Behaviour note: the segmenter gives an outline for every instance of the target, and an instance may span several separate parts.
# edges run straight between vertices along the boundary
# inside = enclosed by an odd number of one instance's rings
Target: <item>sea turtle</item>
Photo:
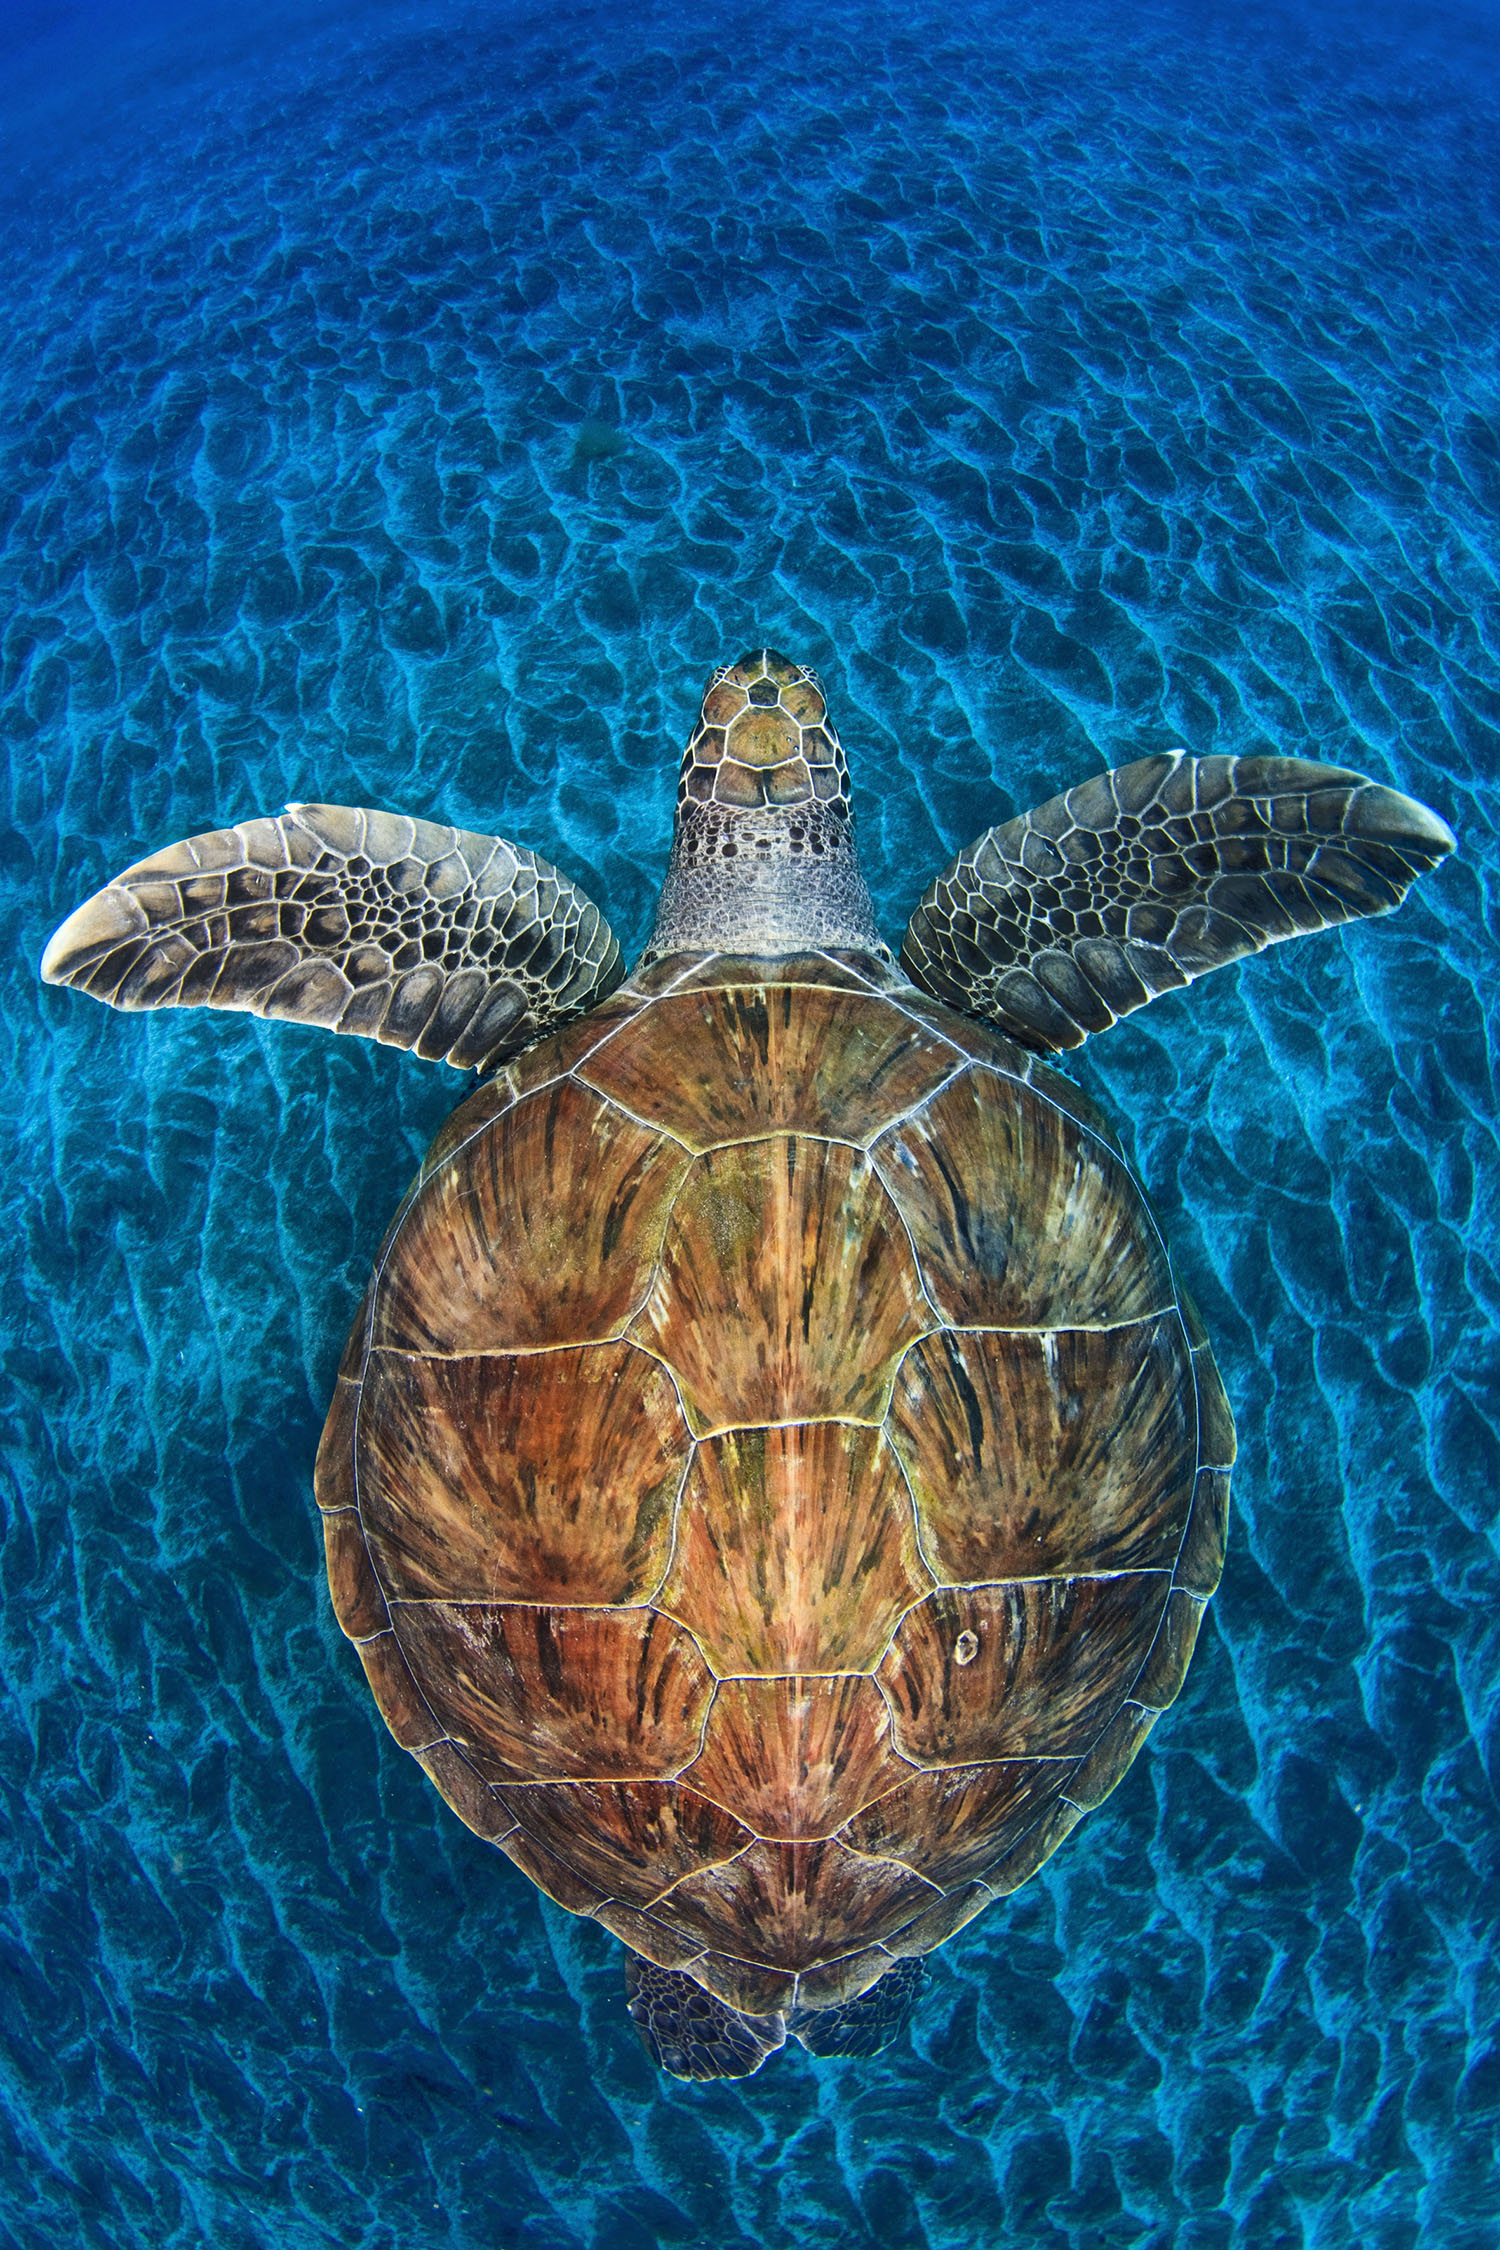
[[[205,1003],[358,1033],[486,1074],[440,1132],[388,1233],[344,1355],[315,1473],[334,1605],[390,1728],[462,1818],[558,1901],[625,1940],[631,2011],[658,2062],[681,2077],[744,2076],[791,2033],[816,2055],[875,2052],[906,2018],[929,1950],[1031,1874],[1120,1778],[1180,1684],[1223,1558],[1234,1424],[1203,1328],[1107,1123],[1047,1061],[1163,991],[1276,940],[1389,908],[1454,845],[1446,825],[1415,802],[1348,770],[1286,758],[1156,755],[1095,778],[985,835],[938,876],[912,916],[898,963],[881,939],[855,853],[845,761],[817,674],[766,647],[714,672],[683,758],[671,861],[650,942],[629,981],[603,914],[553,867],[507,842],[388,813],[309,804],[176,844],[119,875],[53,937],[41,973],[126,1008]]]

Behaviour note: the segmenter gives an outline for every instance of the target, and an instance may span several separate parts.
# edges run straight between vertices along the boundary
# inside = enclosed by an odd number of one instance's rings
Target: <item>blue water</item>
[[[0,1026],[17,1134],[4,1185],[0,1669],[0,2243],[4,2250],[430,2250],[803,2250],[1230,2250],[1492,2250],[1499,2231],[1496,1151],[1491,1005],[1500,709],[1500,91],[1493,13],[1046,4],[697,7],[266,5],[12,14],[0,115],[0,720],[10,792],[0,851]],[[872,892],[892,937],[934,869],[984,826],[1099,769],[1160,748],[1306,753],[1359,766],[1435,805],[1462,847],[1394,919],[1288,947],[1158,1002],[1079,1058],[1134,1154],[1211,1329],[1242,1433],[1230,1559],[1183,1696],[1121,1788],[1030,1885],[938,1953],[910,2039],[860,2065],[782,2054],[751,2082],[693,2088],[658,2078],[625,2017],[615,1941],[556,1910],[457,1822],[383,1732],[323,1591],[309,1477],[341,1340],[385,1219],[460,1082],[395,1053],[232,1017],[124,1018],[34,981],[47,932],[111,871],[169,839],[307,796],[393,807],[524,840],[586,884],[638,946],[665,860],[676,758],[709,665],[764,637],[824,670],[851,764]]]

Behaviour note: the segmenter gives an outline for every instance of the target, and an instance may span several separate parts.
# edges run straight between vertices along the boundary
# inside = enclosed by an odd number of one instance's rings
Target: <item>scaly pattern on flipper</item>
[[[465,1069],[492,1065],[607,995],[624,974],[618,946],[599,909],[549,863],[500,839],[385,812],[296,803],[282,813],[183,840],[125,870],[75,912],[51,939],[41,963],[44,981],[78,987],[120,1009],[207,1005],[354,1033]]]
[[[785,2018],[779,2013],[751,2015],[731,2008],[685,1974],[664,1969],[633,1954],[626,1959],[626,1982],[629,2012],[653,2061],[673,2076],[692,2081],[753,2075],[767,2055],[785,2043]]]
[[[1447,824],[1415,801],[1345,768],[1275,757],[1193,758],[1180,750],[1101,774],[982,836],[935,879],[911,917],[900,959],[915,983],[935,997],[998,1024],[1020,1043],[1044,1052],[1072,1048],[1152,998],[1269,944],[1396,907],[1411,884],[1455,847]]]

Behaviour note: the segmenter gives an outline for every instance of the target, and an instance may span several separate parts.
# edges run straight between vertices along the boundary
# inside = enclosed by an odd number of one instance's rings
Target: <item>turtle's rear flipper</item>
[[[781,2014],[751,2015],[731,2009],[684,1973],[666,1970],[632,1953],[626,1961],[626,1983],[629,2011],[648,2051],[661,2069],[680,2079],[697,2080],[746,2077],[757,2071],[766,2056],[784,2044],[787,2029]]]
[[[850,2001],[822,2008],[794,2008],[787,2017],[787,2028],[809,2052],[819,2057],[870,2057],[887,2047],[910,2020],[925,1974],[924,1962],[918,1957],[899,1961],[871,1987]]]
[[[915,983],[933,996],[997,1024],[1021,1044],[1043,1052],[1072,1048],[1158,994],[1274,942],[1397,906],[1411,883],[1455,847],[1447,824],[1419,803],[1347,769],[1275,757],[1195,758],[1176,751],[1101,775],[987,833],[937,877],[911,918],[900,958]]]
[[[466,1069],[492,1065],[606,995],[624,974],[618,946],[599,908],[548,863],[499,839],[393,814],[329,805],[295,804],[278,818],[259,818],[179,842],[128,869],[78,909],[50,940],[40,968],[45,982],[74,985],[121,1009],[198,1005],[229,1008],[360,1035]]]

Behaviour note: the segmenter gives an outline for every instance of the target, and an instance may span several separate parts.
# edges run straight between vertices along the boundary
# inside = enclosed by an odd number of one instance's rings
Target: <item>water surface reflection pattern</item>
[[[1310,27],[1164,8],[632,10],[519,17],[443,2],[163,31],[39,25],[4,118],[14,177],[1,235],[5,1040],[20,1145],[6,1188],[3,1603],[0,2242],[225,2250],[905,2246],[1488,2246],[1496,2224],[1496,1737],[1495,1112],[1487,1023],[1500,684],[1497,113],[1469,50],[1370,11]],[[1242,1430],[1232,1556],[1184,1697],[1126,1783],[1033,1884],[938,1954],[911,2040],[865,2066],[785,2055],[743,2086],[663,2084],[634,2043],[613,1940],[553,1909],[454,1821],[382,1734],[320,1587],[309,1472],[343,1331],[386,1217],[458,1081],[392,1053],[228,1018],[122,1019],[33,982],[47,930],[118,865],[173,837],[313,794],[502,830],[561,862],[639,944],[665,856],[676,755],[708,666],[763,633],[826,671],[851,760],[875,899],[893,934],[940,859],[1005,813],[1149,750],[1294,751],[1358,764],[1437,806],[1462,849],[1395,920],[1308,942],[1157,1003],[1079,1063],[1125,1133],[1209,1322]]]

